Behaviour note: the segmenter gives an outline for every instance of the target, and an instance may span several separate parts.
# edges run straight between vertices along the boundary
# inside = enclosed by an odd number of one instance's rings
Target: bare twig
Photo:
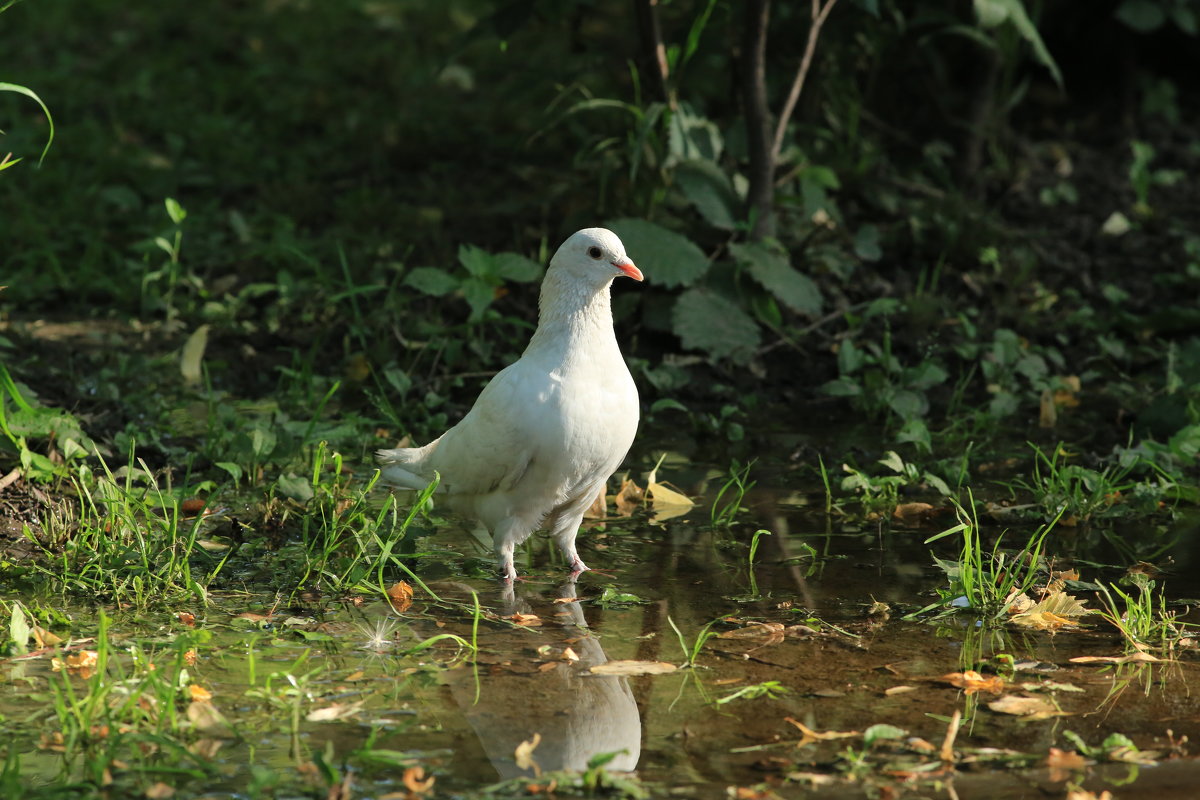
[[[805,49],[796,75],[777,123],[771,153],[772,162],[777,162],[782,149],[782,145],[788,122],[796,107],[812,62],[821,29],[837,0],[827,0],[822,7],[820,0],[812,0],[812,20]]]
[[[770,128],[770,115],[767,98],[765,63],[770,0],[746,0],[742,53],[742,91],[750,166],[747,206],[754,219],[751,238],[757,240],[772,234],[774,227],[773,199],[774,195],[774,160],[771,155]]]
[[[633,0],[634,9],[639,33],[639,51],[637,59],[649,91],[657,102],[668,102],[670,99],[667,87],[669,68],[657,11],[658,0]]]
[[[2,491],[18,479],[20,475],[20,468],[15,468],[1,478],[0,476],[0,491]]]

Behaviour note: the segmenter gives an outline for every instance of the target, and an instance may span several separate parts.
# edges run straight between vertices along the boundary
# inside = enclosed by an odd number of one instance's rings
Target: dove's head
[[[596,280],[610,280],[614,277],[624,275],[639,281],[643,281],[643,275],[626,253],[622,243],[615,233],[603,228],[587,228],[574,233],[560,247],[551,260],[551,265],[570,272],[582,278]]]

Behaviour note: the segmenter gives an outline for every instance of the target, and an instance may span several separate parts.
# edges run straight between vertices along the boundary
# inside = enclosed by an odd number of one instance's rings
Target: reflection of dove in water
[[[609,293],[611,281],[622,274],[642,281],[642,274],[629,258],[617,236],[606,229],[592,228],[573,233],[553,256],[542,284],[538,327],[521,358],[497,374],[486,386],[467,415],[444,435],[424,447],[379,450],[383,483],[422,490],[440,473],[439,497],[444,497],[448,508],[481,521],[492,534],[499,571],[508,580],[515,578],[514,549],[539,527],[548,529],[576,574],[588,569],[579,556],[574,542],[584,514],[623,459],[633,440],[639,417],[638,394],[614,335]]]
[[[516,765],[514,754],[518,746],[540,734],[540,741],[530,755],[542,770],[585,770],[590,759],[599,754],[623,751],[604,766],[611,771],[633,771],[640,757],[641,723],[636,702],[625,677],[588,675],[589,667],[609,661],[597,638],[590,635],[578,601],[554,606],[543,618],[545,625],[541,629],[556,654],[569,645],[580,658],[577,662],[563,661],[547,672],[518,673],[501,666],[489,670],[480,665],[478,700],[474,670],[462,667],[444,673],[456,703],[465,714],[495,769],[503,779],[532,775]],[[512,645],[523,650],[529,648],[527,632],[519,632]],[[574,597],[576,584],[570,582],[559,591],[560,597]],[[556,617],[563,622],[561,632],[550,627]]]

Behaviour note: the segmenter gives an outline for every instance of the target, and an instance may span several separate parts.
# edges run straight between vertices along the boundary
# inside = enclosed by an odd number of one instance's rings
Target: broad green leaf
[[[876,226],[868,224],[860,227],[857,231],[854,238],[854,251],[858,257],[866,261],[877,261],[882,255],[879,231]]]
[[[465,244],[460,246],[458,253],[458,260],[472,276],[481,276],[494,274],[493,260],[491,255],[486,251],[473,245]]]
[[[675,171],[676,182],[687,198],[696,208],[708,223],[721,230],[731,231],[735,226],[739,201],[727,175],[713,162],[704,160],[691,160],[680,164]]]
[[[888,400],[889,407],[902,419],[906,421],[923,416],[928,412],[929,406],[928,401],[923,393],[903,389],[895,392]]]
[[[710,263],[703,251],[686,237],[655,224],[644,220],[626,218],[608,222],[607,226],[620,237],[630,258],[641,268],[650,283],[667,288],[692,286],[707,270]]]
[[[875,743],[880,741],[901,739],[909,734],[906,730],[889,724],[880,723],[872,725],[865,730],[863,734],[863,738],[864,746],[869,748]]]
[[[908,420],[896,435],[896,440],[902,443],[906,442],[916,444],[919,450],[925,453],[931,453],[931,434],[925,422],[919,418],[913,418]],[[948,490],[942,494],[949,494]]]
[[[251,451],[256,458],[263,458],[267,456],[275,449],[277,442],[277,438],[274,432],[267,428],[260,425],[254,428],[250,436],[251,446]]]
[[[1157,30],[1166,22],[1165,4],[1159,0],[1124,0],[1116,10],[1114,16],[1130,28],[1140,33],[1147,33]]]
[[[542,274],[542,269],[539,264],[519,254],[510,252],[503,252],[491,257],[493,273],[506,280],[521,282],[530,282],[538,280]]]
[[[939,365],[933,362],[924,362],[916,366],[905,370],[905,382],[908,387],[914,390],[923,391],[945,382],[949,377],[948,372]]]
[[[434,296],[443,296],[458,289],[460,285],[460,281],[452,275],[441,269],[433,267],[417,267],[408,273],[405,278],[404,283],[426,294]]]
[[[32,631],[27,618],[20,603],[14,601],[12,604],[9,631],[9,636],[15,655],[25,655],[28,651],[27,644]]]
[[[186,217],[187,213],[180,203],[173,198],[169,197],[165,199],[165,206],[169,216],[176,225],[180,224]]]
[[[491,284],[477,277],[469,277],[462,284],[463,295],[472,309],[471,318],[475,322],[482,317],[483,313],[490,305],[494,299],[495,289]]]
[[[686,291],[678,298],[672,313],[673,328],[686,348],[705,351],[714,359],[733,357],[748,357],[760,344],[760,331],[755,322],[735,303],[707,289],[694,288]]]
[[[227,472],[236,484],[239,484],[244,474],[242,468],[236,462],[216,462],[215,466]]]
[[[858,382],[851,378],[847,377],[843,377],[827,382],[820,387],[820,391],[824,394],[836,397],[854,397],[863,395],[863,388]]]
[[[306,502],[314,497],[314,491],[310,481],[293,473],[287,473],[279,477],[276,483],[277,490],[286,497],[302,502]]]
[[[1048,69],[1058,86],[1063,88],[1063,80],[1059,67],[1047,49],[1036,27],[1028,15],[1022,0],[976,0],[975,5],[981,24],[988,28],[1006,22],[1011,22],[1019,34],[1033,49],[1035,59]]]
[[[758,242],[743,244],[731,244],[730,249],[737,261],[748,269],[752,277],[784,304],[794,311],[815,316],[820,313],[822,302],[821,292],[814,282],[791,266],[786,254],[764,243]]]

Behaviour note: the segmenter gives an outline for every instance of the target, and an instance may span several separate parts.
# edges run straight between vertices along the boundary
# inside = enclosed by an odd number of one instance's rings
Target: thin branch
[[[745,0],[746,14],[742,50],[742,92],[750,166],[747,206],[754,219],[751,239],[758,240],[773,233],[774,163],[770,148],[770,114],[767,99],[765,65],[768,26],[770,5],[769,0]]]
[[[837,0],[829,0],[822,6],[819,0],[812,0],[812,20],[804,53],[796,75],[777,123],[771,153],[772,164],[777,162],[781,152],[787,125],[796,107],[814,56],[821,29]]]
[[[667,86],[669,68],[657,10],[658,0],[633,0],[634,9],[639,33],[639,51],[637,59],[649,90],[655,101],[667,103],[670,99]]]

